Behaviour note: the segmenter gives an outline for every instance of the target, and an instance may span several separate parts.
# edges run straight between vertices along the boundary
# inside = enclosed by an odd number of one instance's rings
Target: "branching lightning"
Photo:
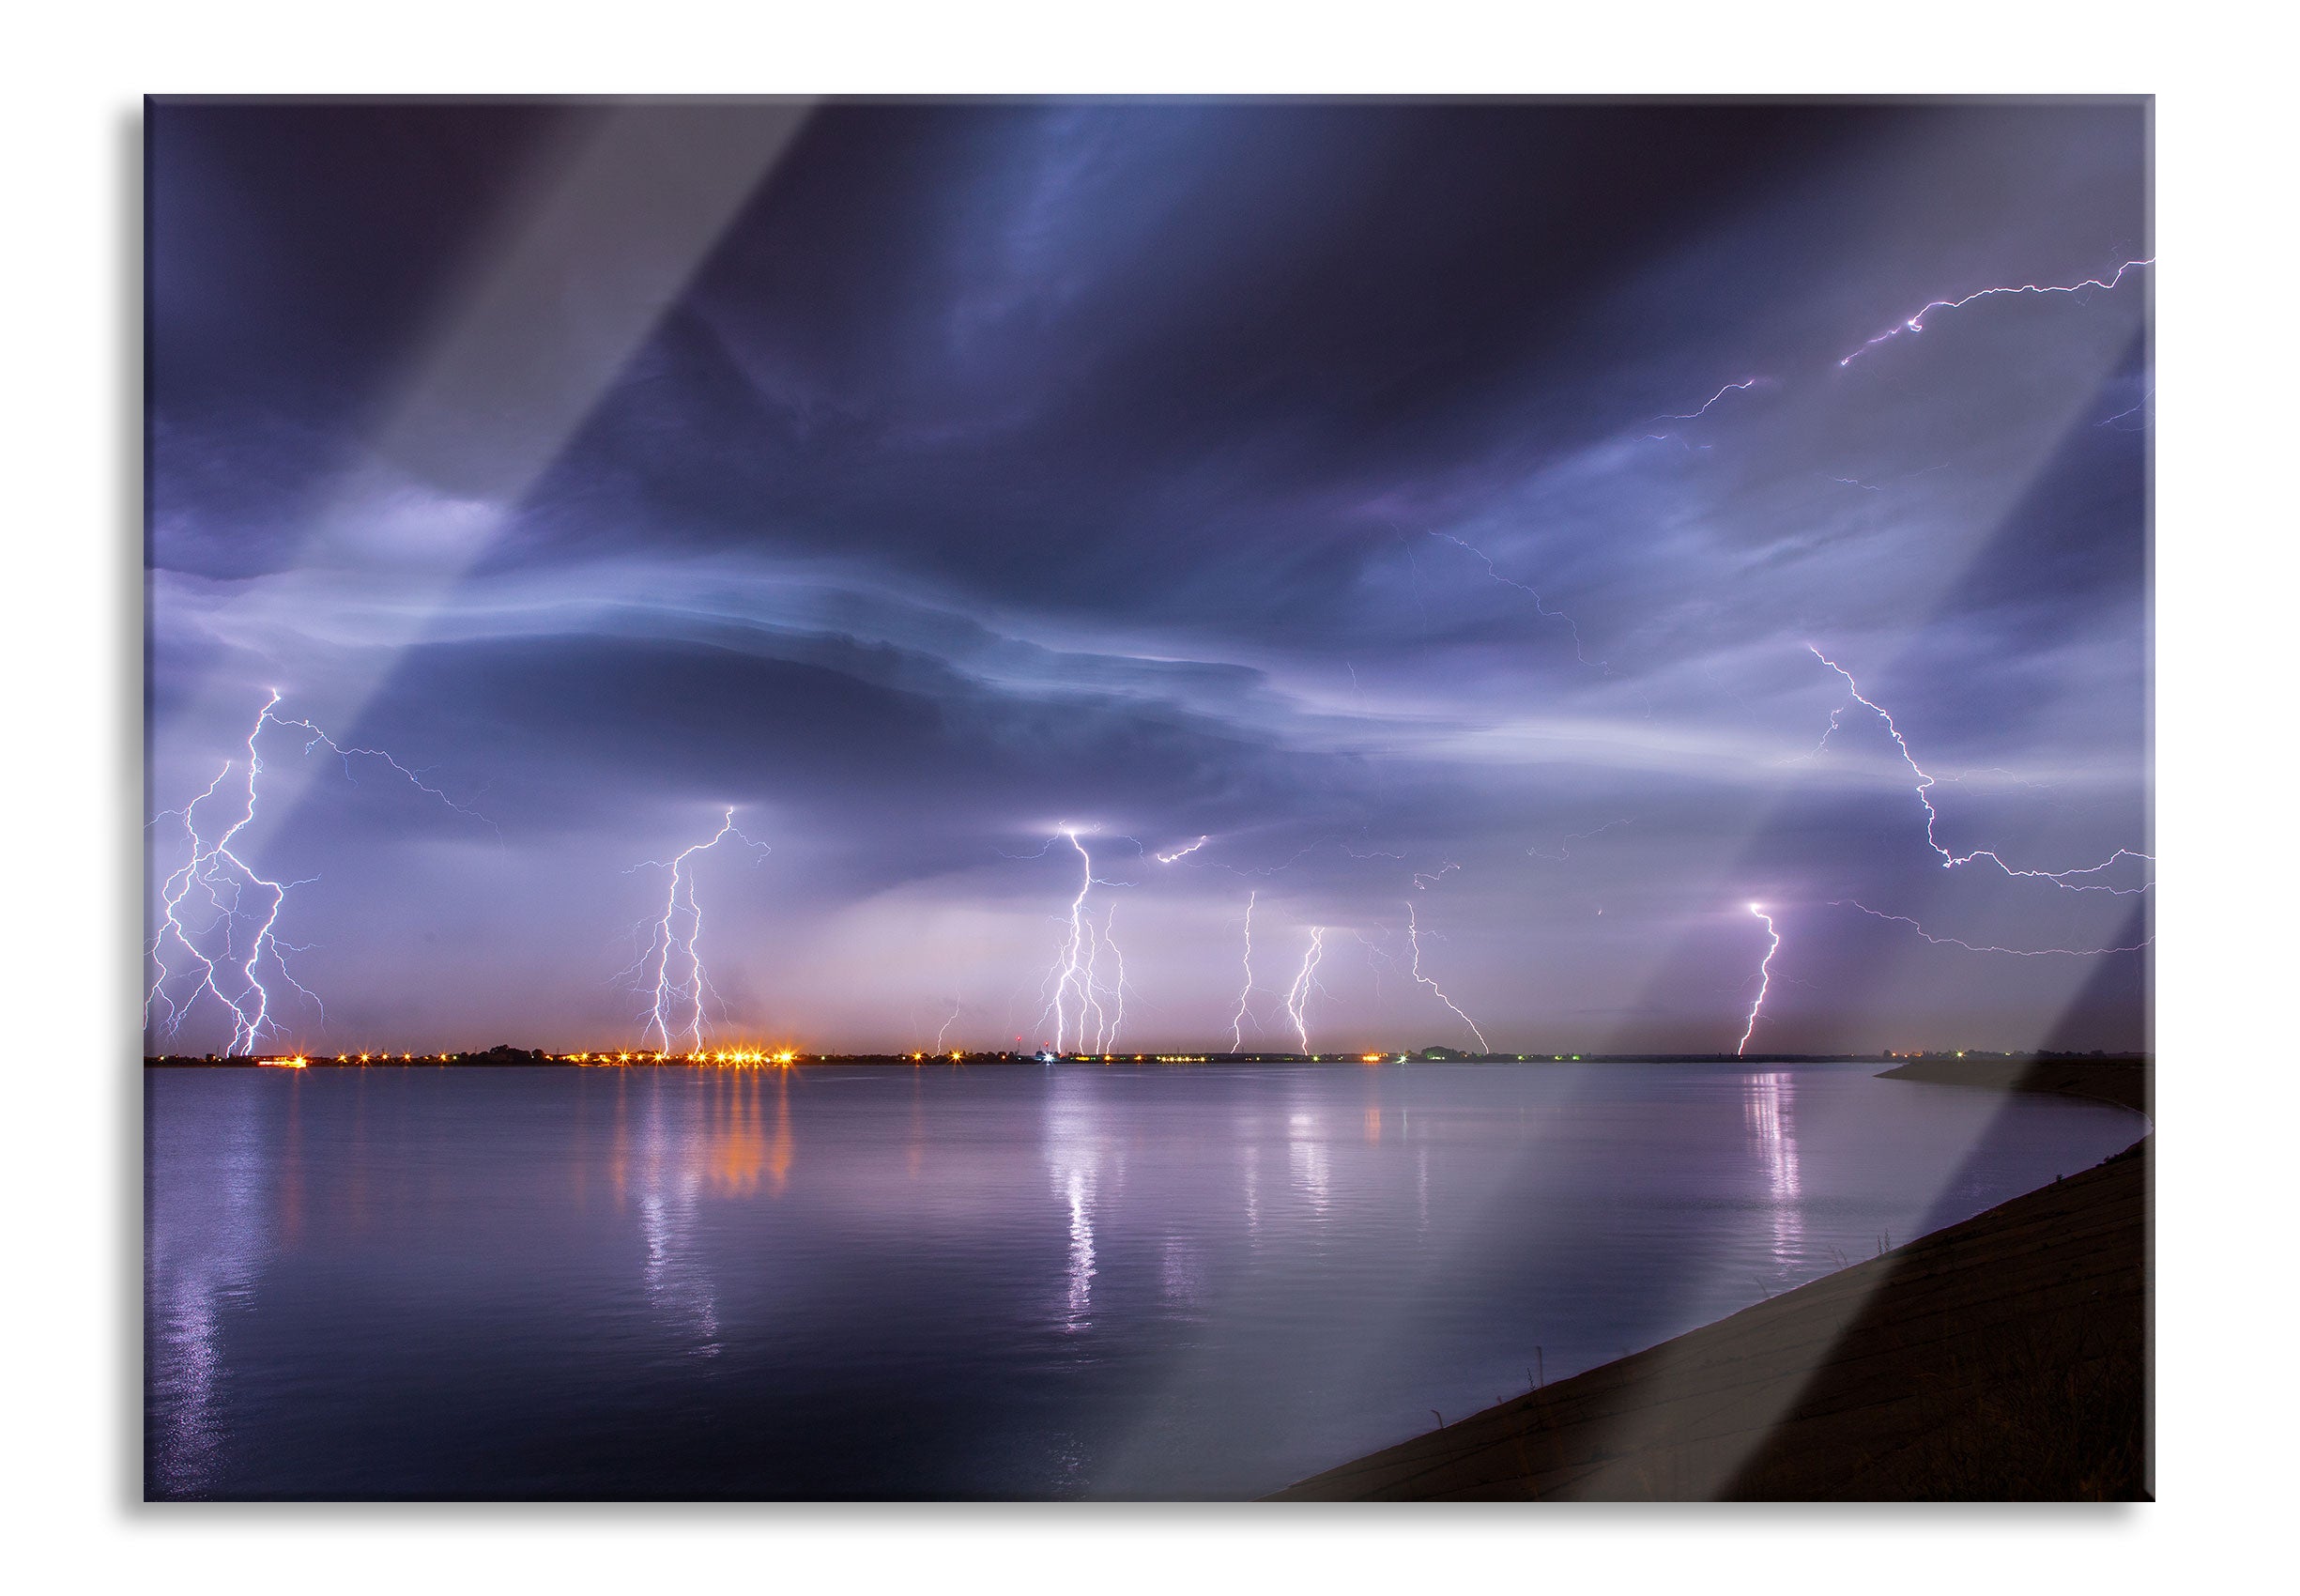
[[[1121,884],[1098,880],[1094,874],[1093,860],[1076,827],[1062,826],[1058,834],[1079,853],[1081,868],[1081,883],[1068,910],[1066,935],[1046,983],[1050,995],[1041,1021],[1052,1023],[1052,1051],[1058,1054],[1073,1048],[1102,1053],[1114,1048],[1124,1018],[1124,959],[1112,937],[1115,905],[1097,927],[1086,904],[1094,886]],[[1106,982],[1099,968],[1106,953],[1116,969]]]
[[[1747,906],[1751,913],[1764,921],[1771,940],[1759,970],[1759,988],[1749,1012],[1744,1032],[1736,1049],[1736,1056],[1743,1056],[1752,1037],[1762,1008],[1770,990],[1771,960],[1781,943],[1781,938],[1773,919],[1759,904],[1752,903]]]
[[[1286,996],[1285,1005],[1289,1020],[1296,1033],[1302,1054],[1311,1052],[1306,1013],[1311,992],[1325,990],[1316,980],[1316,971],[1323,956],[1324,927],[1311,927],[1311,939],[1301,966]]]
[[[1171,852],[1154,855],[1155,861],[1162,865],[1170,865],[1204,848],[1210,840],[1210,836],[1201,836],[1193,842]]]
[[[1928,795],[1937,779],[1919,765],[1891,714],[1863,694],[1851,674],[1810,643],[1809,652],[1845,680],[1851,698],[1870,710],[1880,719],[1916,781],[1915,794],[1925,814],[1925,842],[1941,860],[1943,868],[1953,868],[1985,858],[2010,878],[2049,881],[2061,889],[2078,892],[2103,892],[2117,896],[2136,896],[2153,888],[2153,881],[2135,887],[2120,887],[2072,879],[2096,875],[2126,859],[2154,864],[2153,856],[2122,848],[2098,864],[2055,871],[2014,867],[1992,851],[1984,849],[1959,855],[1941,844],[1936,836],[1940,816]],[[1832,714],[1830,724],[1814,752],[1818,754],[1840,726],[1844,704]]]
[[[1610,821],[1589,831],[1578,834],[1572,834],[1560,840],[1555,852],[1529,846],[1527,854],[1558,863],[1571,858],[1570,842],[1593,839],[1610,830],[1635,823],[1636,816]]]
[[[746,836],[733,823],[734,807],[725,809],[721,827],[707,840],[692,845],[667,861],[650,860],[630,868],[667,868],[670,874],[664,913],[651,924],[649,945],[621,975],[644,974],[652,962],[652,977],[645,983],[652,999],[641,1033],[642,1046],[653,1036],[666,1052],[677,1051],[679,1037],[686,1038],[689,1051],[702,1050],[706,1024],[705,997],[717,998],[698,952],[702,921],[690,861],[731,836],[753,851],[755,864],[772,850]]]
[[[1477,558],[1494,580],[1526,594],[1532,599],[1537,614],[1544,619],[1563,621],[1572,638],[1577,660],[1586,667],[1602,670],[1606,669],[1605,662],[1591,660],[1587,654],[1584,640],[1572,617],[1564,611],[1550,608],[1541,593],[1532,587],[1503,575],[1489,556],[1459,537],[1449,533],[1432,531],[1428,535],[1455,545]]]
[[[1958,299],[1931,301],[1910,316],[1863,344],[1837,362],[1843,368],[1877,346],[1904,335],[1923,332],[1927,316],[1938,311],[1957,309],[1980,299],[2000,296],[2076,294],[2087,289],[2108,291],[2118,286],[2127,272],[2155,264],[2153,258],[2124,262],[2108,279],[2087,279],[2073,284],[2026,284],[1986,287]]]
[[[268,980],[284,985],[318,1011],[320,1025],[326,1025],[325,1005],[290,972],[288,956],[307,949],[278,940],[278,922],[288,893],[319,878],[281,881],[261,874],[234,846],[257,815],[264,761],[258,744],[267,725],[305,732],[304,754],[322,745],[340,759],[349,780],[353,756],[379,760],[422,792],[467,818],[480,819],[381,749],[341,746],[312,723],[273,714],[284,696],[275,688],[250,728],[243,759],[228,760],[206,790],[183,806],[154,817],[181,821],[190,855],[161,884],[161,922],[146,951],[155,974],[146,994],[146,1023],[158,1009],[161,1034],[174,1036],[205,996],[222,1005],[232,1019],[228,1053],[244,1055],[282,1029]],[[242,774],[230,801],[237,817],[213,836],[201,812],[222,793],[236,768]],[[238,932],[253,928],[243,943]]]
[[[1408,899],[1405,904],[1408,923],[1408,938],[1412,952],[1411,974],[1417,982],[1429,988],[1447,1007],[1457,1015],[1477,1037],[1480,1051],[1491,1051],[1486,1037],[1477,1025],[1433,979],[1422,973],[1418,923],[1412,902]]]
[[[1975,944],[1958,938],[1938,936],[1928,931],[1917,921],[1907,916],[1886,913],[1851,899],[1832,900],[1832,907],[1850,907],[1878,919],[1895,922],[1909,927],[1924,940],[1937,945],[1953,945],[1979,953],[2002,954],[2024,958],[2064,957],[2085,958],[2111,954],[2136,952],[2152,945],[2154,940],[2153,935],[2137,944],[2123,946],[2078,949],[2061,948],[2017,949],[1996,945]]]

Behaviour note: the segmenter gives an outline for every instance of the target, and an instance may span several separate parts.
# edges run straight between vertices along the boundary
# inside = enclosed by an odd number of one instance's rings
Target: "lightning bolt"
[[[1475,1022],[1421,969],[1421,949],[1418,938],[1418,928],[1412,901],[1405,902],[1408,918],[1408,933],[1412,955],[1411,974],[1417,982],[1428,987],[1449,1010],[1456,1014],[1477,1037],[1481,1052],[1491,1051],[1486,1038]]]
[[[1307,1004],[1311,991],[1324,990],[1316,981],[1315,973],[1322,959],[1325,927],[1311,927],[1311,941],[1300,968],[1286,996],[1285,1005],[1289,1020],[1296,1031],[1302,1054],[1311,1053],[1306,1017]]]
[[[1250,893],[1244,922],[1244,952],[1243,956],[1244,980],[1234,1020],[1234,1051],[1242,1051],[1242,1028],[1249,1016],[1250,999],[1254,988],[1251,967],[1251,919],[1258,892],[1256,888]]]
[[[1463,867],[1455,861],[1442,861],[1439,868],[1433,872],[1415,872],[1412,877],[1413,882],[1418,890],[1424,890],[1443,879],[1445,875]]]
[[[685,1036],[691,1052],[703,1050],[706,995],[717,998],[698,952],[702,920],[690,862],[731,836],[753,851],[755,864],[770,852],[769,845],[750,839],[733,824],[734,806],[725,809],[720,828],[708,839],[692,845],[667,861],[649,860],[630,869],[667,868],[670,873],[664,912],[651,925],[649,945],[618,979],[640,974],[652,961],[651,1004],[641,1033],[642,1046],[650,1036],[659,1036],[663,1051],[677,1051],[676,1038]]]
[[[1679,414],[1671,413],[1654,416],[1651,420],[1689,420],[1699,419],[1729,393],[1752,390],[1768,379],[1756,376],[1736,382],[1726,384],[1694,412]]]
[[[1760,968],[1760,985],[1748,1015],[1746,1026],[1736,1051],[1736,1057],[1743,1055],[1752,1037],[1770,988],[1770,964],[1781,943],[1781,938],[1772,917],[1758,904],[1748,904],[1749,913],[1764,921],[1771,940]]]
[[[1923,332],[1926,317],[1938,311],[1957,309],[1980,299],[2000,296],[2076,294],[2087,289],[2108,291],[2118,286],[2126,273],[2155,263],[2153,258],[2124,262],[2108,279],[2087,279],[2072,284],[2025,284],[1985,287],[1956,299],[1934,299],[1910,316],[1867,341],[1836,362],[1842,369],[1870,350],[1900,336]]]
[[[1153,855],[1157,862],[1162,865],[1170,865],[1204,848],[1210,840],[1210,836],[1202,836],[1193,842],[1172,852]]]
[[[1432,531],[1428,535],[1452,544],[1469,553],[1481,562],[1492,579],[1526,594],[1532,599],[1537,614],[1544,619],[1561,621],[1566,624],[1572,638],[1576,658],[1583,666],[1602,671],[1608,669],[1605,662],[1590,660],[1586,652],[1584,640],[1572,617],[1564,611],[1551,609],[1541,592],[1532,587],[1503,575],[1489,556],[1459,537],[1449,533]]]
[[[954,1000],[951,1012],[938,1030],[934,1045],[935,1051],[939,1055],[943,1051],[945,1037],[950,1027],[959,1017],[962,1005],[959,1002]]]
[[[1941,860],[1943,868],[1954,868],[1985,858],[2010,878],[2049,881],[2065,891],[2104,892],[2118,896],[2136,896],[2153,888],[2153,881],[2137,887],[2119,887],[2097,883],[2073,882],[2071,878],[2097,875],[2125,859],[2153,864],[2154,857],[2122,848],[2098,864],[2056,871],[2016,868],[1990,849],[1959,855],[1940,844],[1936,834],[1940,817],[1928,795],[1937,779],[1919,765],[1891,714],[1863,694],[1851,674],[1810,643],[1807,650],[1846,682],[1851,698],[1873,712],[1880,719],[1916,781],[1915,795],[1925,812],[1925,842]],[[1845,706],[1839,705],[1814,753],[1821,752],[1840,725]]]
[[[281,881],[265,876],[233,848],[237,837],[255,819],[265,764],[258,742],[268,725],[306,732],[304,754],[323,745],[340,759],[348,780],[354,755],[381,760],[416,788],[461,815],[481,820],[381,749],[341,746],[311,722],[274,714],[284,696],[274,688],[247,733],[244,760],[227,760],[207,789],[180,808],[161,812],[152,823],[170,817],[181,821],[188,848],[187,861],[161,880],[160,923],[145,953],[155,974],[146,992],[145,1013],[147,1025],[159,1009],[161,1033],[173,1037],[203,998],[211,998],[230,1013],[233,1030],[227,1052],[245,1055],[280,1028],[265,970],[318,1010],[322,1027],[327,1023],[324,1004],[291,973],[287,956],[307,949],[278,940],[278,922],[288,893],[319,878]],[[201,811],[220,796],[236,768],[242,774],[232,801],[238,816],[211,839]],[[243,944],[237,934],[244,925],[253,928]]]
[[[1571,835],[1562,839],[1554,852],[1538,847],[1530,847],[1526,850],[1529,855],[1561,863],[1571,857],[1570,850],[1566,845],[1573,841],[1592,839],[1612,829],[1635,823],[1635,816],[1610,821],[1590,831]]]
[[[1097,1036],[1096,1051],[1115,1051],[1121,1027],[1124,1021],[1126,983],[1123,954],[1112,937],[1116,904],[1112,903],[1106,913],[1101,934],[1102,943],[1116,968],[1109,990],[1112,1002],[1107,1031]]]
[[[1115,905],[1097,928],[1086,907],[1093,886],[1120,884],[1100,881],[1094,875],[1093,861],[1076,827],[1063,826],[1057,832],[1079,853],[1081,868],[1081,885],[1069,907],[1066,938],[1047,979],[1050,996],[1041,1023],[1051,1018],[1054,1053],[1064,1052],[1073,1038],[1081,1051],[1107,1051],[1113,1048],[1124,1015],[1124,959],[1111,936]],[[1107,984],[1100,979],[1097,967],[1106,947],[1118,969],[1114,982]]]
[[[2093,957],[2109,954],[2136,952],[2152,945],[2154,940],[2153,934],[2139,944],[2124,946],[2085,949],[2050,948],[2041,949],[2016,949],[2003,946],[1974,944],[1957,938],[1937,936],[1925,930],[1919,922],[1909,917],[1886,913],[1870,908],[1855,900],[1832,900],[1832,907],[1850,907],[1873,917],[1909,926],[1923,939],[1936,945],[1955,945],[1973,952],[2001,954],[2026,958],[2051,957]]]

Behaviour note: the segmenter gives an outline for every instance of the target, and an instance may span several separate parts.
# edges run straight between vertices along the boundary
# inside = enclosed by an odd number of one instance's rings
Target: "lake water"
[[[146,1493],[154,1497],[1189,1498],[1252,1496],[1552,1380],[1646,1346],[2101,1159],[2145,1131],[2139,1116],[2101,1104],[1873,1079],[1876,1066],[1412,1065],[1269,1067],[814,1067],[777,1071],[403,1068],[146,1072]]]

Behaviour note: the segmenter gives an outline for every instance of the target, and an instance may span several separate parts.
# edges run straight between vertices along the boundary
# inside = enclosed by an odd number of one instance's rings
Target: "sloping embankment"
[[[1880,1072],[1878,1079],[1904,1080],[1999,1089],[2054,1093],[2104,1100],[2153,1115],[2153,1069],[2141,1060],[1926,1058]]]
[[[2150,1495],[2147,1353],[2153,1286],[2147,1248],[2151,1139],[2100,1165],[1699,1329],[1298,1483],[1280,1500],[2144,1499]],[[1952,1083],[2079,1092],[2138,1106],[2148,1098],[2143,1067],[2079,1065],[2076,1082],[2031,1085],[2000,1062],[1996,1081],[1959,1078]]]

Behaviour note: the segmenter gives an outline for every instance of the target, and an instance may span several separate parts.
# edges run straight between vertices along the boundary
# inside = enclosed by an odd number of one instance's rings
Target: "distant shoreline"
[[[498,1047],[483,1051],[439,1054],[145,1055],[145,1068],[579,1067],[776,1067],[819,1065],[1018,1065],[1126,1063],[1184,1065],[1323,1064],[1357,1066],[1403,1063],[1524,1064],[1680,1064],[1761,1066],[1858,1063],[1897,1066],[1881,1073],[1889,1078],[2007,1088],[2012,1069],[2098,1071],[2149,1071],[2150,1055],[2048,1053],[1863,1054],[1470,1054],[1436,1050],[1363,1053],[1294,1053],[1262,1052],[1064,1054],[1050,1060],[1030,1052],[989,1051],[851,1054],[755,1053],[657,1056],[650,1052],[588,1051],[566,1053]],[[2021,1086],[2025,1089],[2070,1090],[2075,1088]]]
[[[2154,1316],[2148,1220],[2153,1205],[2153,1132],[2102,1163],[1692,1331],[1308,1479],[1279,1494],[1277,1500],[2153,1500],[2148,1350]],[[2147,1059],[1949,1058],[1904,1063],[1879,1078],[2091,1098],[2149,1113],[2154,1067]]]

